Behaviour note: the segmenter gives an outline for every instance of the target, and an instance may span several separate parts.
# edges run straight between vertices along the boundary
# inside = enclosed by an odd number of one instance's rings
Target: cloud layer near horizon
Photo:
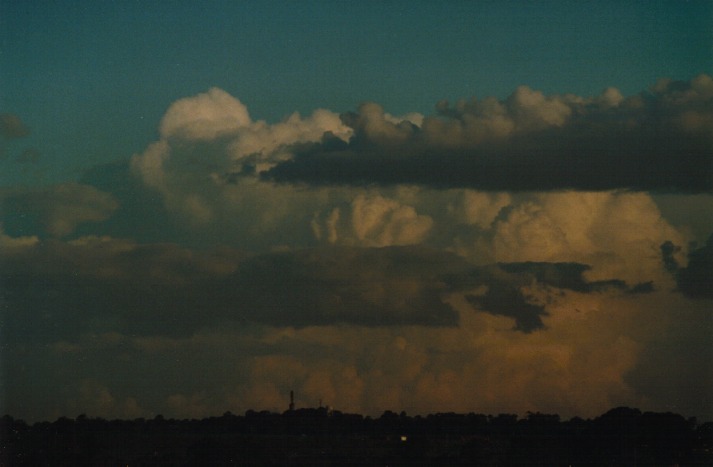
[[[649,91],[629,98],[611,88],[595,98],[548,96],[521,86],[507,100],[486,99],[439,106],[437,116],[392,116],[373,103],[342,115],[321,108],[308,116],[294,114],[275,124],[253,120],[244,104],[218,88],[173,103],[159,124],[159,139],[128,161],[92,168],[79,183],[0,190],[0,268],[2,272],[3,410],[31,419],[86,412],[90,415],[128,417],[159,413],[184,417],[263,408],[281,411],[291,388],[297,391],[299,404],[314,405],[319,398],[339,409],[375,414],[388,408],[420,413],[439,410],[495,412],[544,411],[586,416],[623,404],[713,418],[710,346],[713,216],[681,216],[681,212],[713,213],[711,178],[713,80],[705,74],[688,82],[662,81]],[[673,191],[662,199],[652,191]]]

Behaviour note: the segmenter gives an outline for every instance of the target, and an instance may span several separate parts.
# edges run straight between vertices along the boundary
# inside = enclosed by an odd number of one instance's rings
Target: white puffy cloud
[[[670,284],[670,280],[662,265],[660,247],[666,240],[681,246],[687,245],[687,238],[664,219],[651,197],[642,193],[595,193],[568,192],[538,195],[515,206],[494,223],[491,244],[494,260],[502,262],[525,261],[540,261],[551,262],[574,261],[592,265],[593,269],[586,276],[592,280],[619,278],[631,283],[651,281],[661,284]],[[678,259],[685,262],[685,252],[680,251]]]
[[[233,133],[238,129],[250,124],[251,120],[246,106],[223,90],[216,88],[212,88],[207,92],[194,97],[180,99],[171,105],[162,119],[160,126],[160,134],[162,139],[168,139],[173,138],[195,140],[210,140],[222,135]]]
[[[530,130],[554,126],[558,127],[563,125],[568,119],[572,113],[572,108],[566,100],[558,96],[550,97],[546,97],[543,93],[533,90],[526,86],[520,86],[515,91],[507,100],[507,105],[510,113],[518,129],[525,130]]]
[[[613,87],[596,97],[548,96],[521,86],[504,102],[492,98],[459,102],[453,107],[443,104],[438,112],[449,118],[426,117],[422,122],[419,115],[391,116],[375,103],[362,104],[358,112],[341,116],[322,109],[305,118],[295,114],[276,124],[251,121],[243,104],[218,89],[180,101],[169,109],[163,123],[163,138],[132,159],[133,172],[160,194],[169,211],[194,228],[197,235],[206,235],[222,243],[241,244],[248,248],[305,247],[321,242],[346,245],[381,246],[425,243],[453,250],[481,264],[490,261],[577,261],[597,266],[590,273],[603,280],[614,277],[646,280],[667,279],[656,272],[658,246],[668,240],[685,248],[690,236],[667,223],[647,194],[608,192],[565,192],[516,197],[506,192],[489,193],[470,189],[439,190],[400,185],[368,188],[279,184],[263,181],[259,175],[277,164],[290,163],[312,144],[326,144],[323,134],[330,133],[345,145],[350,136],[354,146],[394,147],[397,152],[419,139],[457,148],[551,127],[556,128],[590,113],[603,116],[614,107],[634,108],[641,97],[625,98]],[[668,82],[658,84],[658,98],[676,112],[685,104],[692,108],[707,97],[710,78],[703,76],[679,88]],[[405,153],[402,161],[390,168],[393,172],[408,168],[411,160]],[[211,121],[216,131],[205,130]],[[168,135],[183,134],[181,141]],[[617,110],[622,116],[631,110]]]
[[[133,156],[131,164],[132,172],[149,187],[159,193],[166,208],[184,222],[198,230],[216,231],[216,225],[221,225],[222,239],[244,240],[250,245],[252,238],[264,245],[262,238],[268,231],[281,236],[280,228],[297,223],[305,224],[303,237],[309,237],[309,220],[321,195],[312,193],[302,193],[290,187],[278,187],[257,181],[256,175],[288,157],[291,146],[319,140],[327,131],[336,137],[347,138],[352,130],[342,124],[338,115],[326,110],[317,110],[306,119],[295,113],[277,124],[269,124],[263,121],[252,121],[245,106],[239,101],[221,90],[214,88],[207,93],[178,101],[169,108],[161,123],[161,139],[149,145],[143,153]]]

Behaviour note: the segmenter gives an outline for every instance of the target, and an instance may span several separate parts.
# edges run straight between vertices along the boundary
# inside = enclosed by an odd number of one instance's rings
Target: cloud
[[[451,297],[450,302],[460,315],[459,326],[385,326],[373,327],[334,325],[296,327],[227,326],[205,329],[189,337],[138,336],[131,334],[88,334],[62,345],[32,347],[40,360],[66,370],[45,373],[65,390],[48,394],[41,403],[71,408],[76,413],[104,410],[115,413],[133,399],[136,407],[147,407],[166,416],[192,417],[220,414],[226,410],[241,413],[248,409],[286,410],[290,390],[295,390],[298,407],[315,406],[320,400],[341,410],[377,415],[387,409],[425,414],[435,410],[484,413],[540,411],[568,416],[594,416],[615,405],[637,406],[647,410],[672,400],[668,393],[676,385],[659,372],[648,371],[658,362],[691,361],[691,371],[705,359],[694,352],[710,353],[699,338],[694,346],[679,345],[665,336],[675,318],[669,307],[685,303],[668,292],[655,292],[642,301],[629,296],[605,293],[586,294],[568,290],[552,296],[544,329],[526,334],[513,329],[510,318],[474,311],[463,297]],[[695,396],[710,386],[710,379],[685,381],[691,391],[679,393],[677,411],[700,414]],[[27,349],[24,354],[9,342],[10,355],[19,359],[9,375],[22,376],[20,362],[30,363]],[[67,384],[68,378],[89,379],[97,384]],[[691,330],[680,328],[680,340]],[[664,342],[670,355],[659,351]],[[12,388],[18,383],[15,378],[7,380]],[[646,362],[639,372],[639,362]]]
[[[521,87],[509,100],[464,101],[454,106],[440,106],[442,117],[427,117],[420,123],[386,114],[376,103],[363,106],[362,111],[340,117],[322,109],[305,118],[296,114],[276,124],[250,121],[242,103],[217,90],[180,101],[190,110],[171,107],[164,120],[186,122],[182,138],[165,136],[132,158],[128,176],[149,201],[161,200],[163,218],[170,219],[177,239],[234,245],[247,249],[265,251],[275,247],[310,248],[320,244],[355,246],[382,246],[424,244],[454,251],[477,263],[535,261],[558,262],[572,261],[591,265],[600,278],[620,277],[630,283],[659,281],[648,272],[659,268],[657,249],[667,239],[686,245],[685,230],[678,231],[666,222],[650,195],[644,193],[560,191],[552,193],[485,192],[467,188],[437,189],[429,181],[428,186],[408,185],[370,186],[292,184],[267,182],[262,177],[272,169],[300,159],[303,151],[332,149],[339,160],[349,160],[348,153],[364,148],[357,159],[361,169],[374,172],[366,161],[373,156],[377,169],[384,160],[399,160],[398,173],[407,172],[412,163],[420,164],[421,138],[457,153],[468,147],[490,146],[574,125],[578,128],[607,128],[624,124],[641,129],[648,121],[644,114],[657,106],[663,118],[682,105],[694,110],[706,94],[708,82],[705,76],[687,83],[662,83],[648,94],[625,98],[611,88],[598,97],[548,96]],[[216,124],[217,132],[205,130],[206,117],[191,119],[186,115],[223,115],[230,107],[236,123],[228,131],[221,116]],[[446,157],[438,167],[426,167],[436,181],[450,160]],[[106,191],[121,190],[117,179],[101,186]],[[219,103],[209,96],[220,94]],[[151,219],[133,223],[138,227]],[[413,153],[403,150],[413,145]]]
[[[678,288],[685,294],[694,298],[704,298],[713,299],[713,235],[711,235],[708,240],[705,246],[690,252],[688,266],[678,271],[677,276]]]
[[[95,417],[102,417],[108,419],[114,419],[119,418],[130,419],[137,418],[146,412],[140,407],[134,398],[129,397],[124,400],[118,400],[107,387],[93,379],[85,379],[79,382],[77,392],[79,397],[74,400],[70,400],[68,404],[70,409],[75,409],[69,413],[86,414],[88,413]]]
[[[514,273],[523,274],[528,280],[533,279],[540,283],[550,286],[584,293],[595,292],[611,287],[620,289],[625,287],[625,282],[618,280],[587,282],[584,277],[584,273],[592,268],[591,266],[577,263],[546,263],[527,262],[523,263],[511,263],[499,264],[500,268],[509,273]]]
[[[54,338],[74,338],[86,332],[113,332],[176,336],[193,334],[201,329],[232,323],[257,323],[278,326],[300,326],[348,323],[369,326],[389,326],[399,324],[416,324],[428,326],[451,326],[457,324],[457,314],[442,300],[449,288],[439,277],[452,268],[463,268],[467,263],[452,255],[395,249],[325,249],[246,256],[234,250],[223,249],[209,255],[168,244],[143,245],[107,238],[85,237],[73,241],[15,242],[2,254],[3,286],[8,307],[6,314],[8,339],[17,340],[29,339],[42,341]]]
[[[704,246],[689,252],[688,257],[688,265],[685,267],[680,267],[678,262],[673,256],[674,252],[680,251],[680,247],[677,247],[673,242],[669,241],[664,242],[661,247],[662,260],[667,270],[675,276],[677,282],[678,290],[688,297],[699,299],[713,299],[713,235],[711,235]]]
[[[312,222],[312,228],[318,240],[324,239],[331,244],[370,246],[376,247],[405,245],[422,243],[426,238],[433,225],[433,220],[430,216],[419,215],[412,206],[404,205],[395,200],[386,198],[379,195],[370,195],[359,194],[346,206],[333,208],[327,215],[322,218],[315,216]]]
[[[329,248],[259,256],[245,263],[236,278],[237,294],[248,308],[255,309],[260,321],[276,325],[302,326],[335,323],[348,323],[372,326],[403,324],[439,325],[457,325],[457,316],[450,306],[443,302],[443,295],[448,291],[445,283],[439,279],[445,269],[466,266],[459,258],[440,255],[434,252],[393,248],[385,249],[333,249]]]
[[[165,139],[173,138],[191,140],[197,140],[214,139],[222,134],[231,133],[251,122],[247,108],[242,103],[235,99],[224,91],[217,88],[211,88],[208,92],[192,98],[181,99],[172,104],[162,119],[160,127],[160,136]]]
[[[341,324],[374,327],[412,325],[431,327],[459,325],[458,314],[449,301],[454,294],[465,297],[475,309],[509,318],[517,329],[527,332],[542,328],[549,294],[556,290],[572,290],[582,293],[599,293],[610,289],[622,293],[629,288],[622,280],[590,282],[583,277],[588,265],[531,263],[476,266],[454,254],[419,246],[371,248],[328,247],[254,255],[227,248],[204,252],[169,244],[142,244],[106,237],[83,237],[69,241],[27,239],[23,242],[9,237],[1,259],[6,304],[7,338],[14,341],[30,340],[75,339],[82,334],[115,332],[151,336],[187,336],[220,326],[254,324],[281,327],[327,326]]]
[[[575,262],[592,266],[585,273],[590,282],[618,278],[630,284],[652,283],[659,288],[673,281],[660,262],[659,247],[666,239],[685,246],[692,239],[683,224],[675,228],[663,216],[654,199],[646,193],[614,192],[567,192],[523,194],[477,192],[470,189],[438,190],[413,186],[355,188],[351,187],[310,187],[260,182],[255,175],[242,175],[229,182],[212,176],[212,168],[167,162],[160,170],[165,183],[159,192],[136,168],[118,164],[97,169],[82,180],[114,194],[121,204],[112,218],[100,225],[79,227],[83,234],[109,234],[145,241],[171,241],[202,247],[223,244],[255,252],[265,252],[277,249],[305,249],[322,245],[372,247],[419,245],[451,251],[476,264],[523,262]],[[169,160],[175,161],[193,154],[197,157],[211,158],[210,152],[198,147],[170,150]],[[218,160],[229,161],[230,153],[223,143],[215,154]],[[687,251],[685,247],[674,254],[679,262],[685,264]],[[685,197],[699,203],[700,197]]]
[[[17,115],[8,113],[2,113],[0,116],[0,136],[7,139],[21,138],[29,135],[30,131],[28,126]]]
[[[67,183],[34,190],[5,190],[5,193],[0,193],[0,203],[3,227],[5,231],[16,236],[25,236],[31,233],[41,232],[56,237],[63,237],[73,233],[79,225],[89,222],[100,222],[110,217],[118,205],[114,197],[91,186],[75,183]]]
[[[36,164],[39,160],[41,155],[39,151],[32,148],[30,148],[25,150],[16,158],[16,162],[23,164]]]
[[[652,333],[638,359],[637,364],[625,376],[627,383],[646,399],[644,405],[660,407],[673,412],[694,414],[705,413],[702,417],[708,421],[713,415],[708,408],[713,402],[713,350],[710,344],[711,329],[713,329],[713,315],[710,308],[710,301],[699,297],[692,299],[684,293],[667,292],[648,295],[641,305],[649,307],[647,319],[657,322],[658,329]]]
[[[0,113],[0,160],[4,159],[9,155],[8,147],[12,142],[11,140],[27,137],[30,133],[29,127],[23,122],[19,116],[9,113]],[[38,152],[30,149],[25,151],[15,158],[19,162],[34,161]]]
[[[518,144],[543,160],[560,160],[550,136],[562,137],[561,145],[588,134],[597,145],[643,134],[657,121],[663,135],[686,134],[695,142],[708,130],[707,77],[685,82],[662,81],[648,93],[626,98],[612,87],[597,97],[549,96],[522,86],[505,101],[491,98],[438,105],[438,116],[391,116],[374,103],[342,116],[323,109],[306,116],[294,114],[275,124],[252,120],[244,103],[217,89],[178,101],[164,116],[157,140],[131,159],[92,168],[79,182],[41,188],[5,188],[1,194],[0,273],[4,398],[16,415],[40,418],[85,412],[101,416],[199,416],[256,409],[284,410],[292,388],[299,406],[314,406],[320,399],[338,409],[379,415],[383,410],[512,412],[541,411],[580,416],[597,415],[617,404],[700,414],[701,395],[713,393],[710,378],[694,376],[710,368],[708,290],[710,246],[692,243],[710,235],[711,195],[654,195],[626,190],[522,192],[453,188],[447,171],[461,171],[465,158],[491,150],[482,167],[499,167],[500,179],[514,184],[506,152]],[[326,185],[320,181],[280,183],[263,178],[270,170],[328,153],[358,166],[354,173],[340,174],[364,182]],[[409,184],[380,184],[373,176],[391,163]],[[409,175],[416,168],[433,174],[432,180],[419,184]],[[332,174],[334,161],[329,159],[324,174]]]
[[[698,195],[660,195],[653,196],[653,200],[660,209],[662,217],[666,219],[671,225],[682,231],[687,233],[691,240],[698,242],[704,242],[713,230],[713,194],[700,194]]]
[[[292,145],[319,140],[325,132],[344,138],[352,131],[342,124],[337,114],[321,109],[304,118],[296,113],[275,124],[251,120],[244,105],[223,91],[212,89],[207,93],[180,100],[169,108],[161,123],[161,138],[140,154],[134,155],[130,160],[131,175],[141,181],[146,188],[159,196],[166,210],[181,223],[193,229],[194,237],[216,232],[215,225],[220,224],[226,236],[218,241],[239,240],[251,246],[264,245],[265,235],[286,235],[285,228],[290,230],[290,237],[312,238],[310,221],[322,200],[319,193],[305,192],[288,187],[282,188],[260,182],[255,175],[292,155],[287,149]],[[289,226],[303,226],[299,233]]]
[[[464,101],[454,107],[439,105],[440,116],[426,117],[420,127],[403,122],[397,124],[387,120],[377,104],[363,104],[357,113],[344,114],[341,119],[355,132],[347,144],[334,144],[328,139],[296,149],[294,158],[283,161],[263,175],[267,179],[282,182],[301,182],[318,185],[414,184],[439,188],[466,187],[486,191],[610,190],[617,189],[694,193],[713,191],[713,79],[704,74],[688,82],[661,81],[649,91],[625,99],[612,88],[595,98],[571,96],[545,96],[526,87],[519,87],[505,102],[492,99]]]
[[[475,307],[497,315],[514,317],[515,321],[515,329],[524,332],[530,332],[544,327],[542,316],[547,314],[544,306],[532,303],[520,292],[519,288],[505,282],[493,284],[487,287],[485,293],[481,294],[472,294],[466,296],[467,301]]]
[[[479,310],[514,319],[515,323],[514,329],[526,332],[544,328],[543,317],[548,315],[546,308],[552,298],[552,294],[561,294],[565,289],[585,294],[596,293],[644,293],[653,291],[641,284],[630,288],[624,281],[617,279],[590,282],[585,279],[584,273],[592,269],[589,265],[574,263],[547,263],[525,262],[523,263],[501,263],[494,266],[481,267],[470,271],[470,278],[478,277],[471,285],[478,286],[470,293],[464,294],[465,300]],[[453,278],[458,284],[463,278]]]
[[[473,254],[483,248],[491,251],[496,262],[576,262],[591,265],[592,269],[584,272],[590,281],[607,280],[613,278],[619,278],[631,284],[652,281],[658,284],[667,284],[671,278],[662,268],[658,251],[661,244],[668,239],[676,239],[676,244],[684,244],[686,237],[665,220],[649,195],[641,193],[597,193],[567,192],[539,194],[514,204],[501,211],[488,235],[491,240],[473,250]],[[685,261],[685,251],[678,251],[675,256],[681,261]]]
[[[536,410],[583,416],[595,415],[615,405],[661,406],[678,394],[680,411],[694,413],[696,397],[710,388],[710,378],[685,382],[691,390],[675,393],[673,382],[660,383],[668,376],[652,371],[658,363],[670,368],[676,360],[692,362],[684,376],[693,377],[710,352],[704,344],[705,306],[667,288],[656,287],[643,294],[630,294],[638,285],[590,277],[593,269],[581,263],[524,262],[476,265],[452,253],[419,246],[372,248],[324,247],[275,253],[249,254],[230,248],[207,251],[170,244],[141,244],[128,240],[94,237],[66,240],[4,237],[0,260],[5,305],[2,313],[8,400],[19,411],[15,416],[76,413],[103,416],[200,416],[257,409],[284,410],[290,389],[297,390],[299,406],[314,406],[320,398],[339,409],[379,415],[385,409],[407,410],[411,414],[440,410],[495,412]],[[22,388],[31,387],[40,404],[28,404]],[[63,391],[44,391],[48,387],[61,387]]]
[[[252,121],[245,104],[216,87],[206,92],[193,97],[181,99],[170,106],[160,123],[160,139],[148,147],[146,151],[133,157],[131,162],[132,168],[148,185],[163,191],[169,188],[177,172],[189,166],[205,171],[214,179],[229,180],[242,174],[262,170],[287,157],[283,150],[285,146],[319,140],[327,132],[337,137],[347,138],[351,132],[334,113],[321,109],[315,111],[306,119],[295,113],[279,123],[269,124],[263,121]],[[186,182],[185,177],[176,181]]]

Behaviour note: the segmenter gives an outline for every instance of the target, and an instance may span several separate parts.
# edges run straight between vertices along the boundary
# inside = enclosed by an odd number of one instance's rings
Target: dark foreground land
[[[388,411],[376,419],[324,409],[299,409],[281,414],[249,411],[243,417],[230,414],[201,420],[145,419],[111,421],[83,416],[30,425],[6,415],[0,421],[0,466],[82,465],[95,466],[214,466],[233,465],[256,466],[383,466],[388,465],[429,466],[478,465],[489,466],[530,465],[555,466],[655,466],[713,465],[713,422],[701,424],[673,413],[653,413],[620,406],[590,421],[577,418],[562,422],[558,415],[530,413],[524,418],[508,414],[494,416],[446,413],[413,417]]]

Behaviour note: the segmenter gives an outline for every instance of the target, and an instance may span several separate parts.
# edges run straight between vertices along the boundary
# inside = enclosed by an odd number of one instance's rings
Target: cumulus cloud
[[[313,405],[320,399],[340,409],[375,414],[389,408],[410,411],[545,411],[571,415],[595,415],[617,404],[659,408],[678,397],[681,409],[697,415],[696,401],[711,388],[710,378],[688,383],[682,392],[656,368],[687,378],[709,365],[707,295],[710,245],[693,244],[710,233],[710,222],[695,217],[711,210],[709,194],[653,196],[644,192],[563,190],[557,169],[568,153],[586,170],[599,160],[593,179],[614,181],[607,164],[654,127],[665,138],[691,137],[689,147],[708,147],[710,78],[703,76],[688,82],[662,81],[648,92],[628,98],[612,87],[596,97],[549,96],[523,86],[503,101],[492,98],[438,104],[436,116],[392,116],[373,103],[341,116],[326,110],[292,115],[277,123],[253,121],[244,103],[218,89],[177,101],[164,115],[157,140],[131,159],[93,168],[78,182],[41,189],[3,189],[0,276],[4,306],[1,311],[8,401],[32,414],[95,412],[99,416],[173,415],[190,417],[250,409],[283,410],[291,389],[296,389],[298,405]],[[286,166],[307,174],[295,183],[275,183]],[[583,182],[572,176],[573,187],[638,186],[627,183]],[[553,166],[549,184],[540,184],[536,161]],[[566,152],[584,140],[593,141],[592,149]],[[633,150],[634,161],[655,143]],[[662,187],[657,175],[644,188]],[[528,186],[557,192],[521,192]],[[510,170],[521,161],[526,171]],[[56,384],[37,384],[42,376]]]
[[[491,240],[485,248],[491,248],[496,261],[503,262],[531,261],[538,262],[580,262],[594,267],[585,273],[589,280],[605,280],[618,277],[630,283],[646,282],[652,280],[661,285],[671,281],[661,266],[658,253],[660,244],[669,239],[675,239],[677,244],[685,243],[685,236],[663,219],[658,208],[649,195],[641,193],[592,193],[574,192],[541,194],[511,205],[502,211],[493,224]],[[685,261],[685,253],[679,250],[675,256],[681,261]]]
[[[535,191],[568,189],[595,190],[620,189],[683,192],[713,191],[713,79],[705,74],[687,82],[661,81],[649,91],[625,99],[611,87],[595,98],[571,96],[547,96],[526,87],[520,87],[504,101],[490,99],[461,102],[454,107],[440,103],[438,116],[426,117],[420,127],[388,121],[378,104],[364,104],[356,114],[344,114],[342,120],[355,131],[348,144],[334,146],[327,141],[297,150],[295,157],[280,163],[265,174],[266,178],[282,182],[304,182],[317,185],[414,184],[436,187],[467,187],[483,190]]]
[[[395,200],[385,198],[379,195],[369,196],[360,193],[347,206],[334,208],[322,218],[316,217],[312,222],[313,231],[318,240],[324,239],[333,244],[355,245],[380,247],[384,246],[418,244],[423,242],[431,229],[433,221],[429,216],[419,215],[412,206],[404,205]]]
[[[140,154],[134,155],[130,163],[132,173],[148,188],[159,194],[166,210],[196,229],[216,230],[211,226],[218,224],[230,227],[233,231],[225,235],[241,239],[247,243],[258,242],[266,234],[284,235],[283,226],[305,225],[300,235],[311,238],[310,220],[322,201],[313,193],[304,193],[291,188],[283,189],[260,182],[255,175],[289,156],[288,146],[319,140],[327,132],[335,138],[347,138],[352,131],[341,123],[338,115],[325,110],[317,110],[305,118],[296,113],[276,124],[251,120],[245,106],[239,101],[221,90],[213,89],[206,93],[179,101],[169,108],[162,121],[160,138]]]
[[[437,182],[445,170],[452,170],[450,155],[441,159],[437,168],[418,155],[435,148],[448,148],[448,155],[479,147],[492,147],[576,125],[581,132],[627,124],[639,132],[651,119],[644,114],[656,108],[661,120],[683,105],[706,112],[698,103],[707,98],[708,78],[704,76],[687,83],[662,83],[648,94],[626,98],[611,88],[598,97],[549,96],[521,87],[506,102],[489,98],[439,106],[441,116],[419,120],[418,116],[392,117],[376,104],[364,104],[358,112],[338,116],[322,109],[305,118],[296,114],[276,124],[251,121],[243,104],[219,90],[183,100],[169,109],[164,120],[183,122],[182,138],[165,136],[131,160],[131,172],[147,189],[156,192],[176,225],[192,227],[191,237],[266,250],[275,246],[301,248],[324,244],[363,246],[387,246],[425,243],[455,251],[478,263],[502,261],[573,261],[592,265],[601,278],[620,277],[632,283],[659,279],[621,275],[624,268],[639,268],[638,276],[647,275],[643,268],[656,262],[658,245],[669,239],[685,245],[687,240],[664,220],[650,196],[642,193],[610,192],[570,192],[516,196],[509,192],[485,192],[467,188],[435,189],[449,186],[453,178],[444,175],[444,184]],[[337,164],[356,160],[360,167],[344,167],[344,175],[368,182],[370,187],[271,183],[264,181],[264,175],[322,151],[331,151]],[[371,172],[404,174],[417,165],[433,176],[424,185],[395,185],[386,187],[372,184]],[[216,116],[216,133],[206,130],[207,116]],[[503,162],[503,158],[494,154],[486,164]],[[641,253],[654,260],[641,262],[634,257]],[[393,161],[395,170],[380,170]],[[459,178],[468,172],[456,168]],[[532,180],[530,170],[522,178]]]
[[[194,140],[213,139],[223,134],[235,132],[239,128],[250,123],[250,119],[247,107],[224,91],[217,88],[212,88],[206,93],[190,98],[181,99],[172,104],[162,119],[160,127],[160,134],[162,138],[172,138]]]
[[[127,169],[116,166],[110,169],[121,176],[112,175],[108,169],[86,178],[84,183],[94,183],[110,192],[134,184],[129,197],[117,190],[122,206],[116,214],[145,238],[165,224],[171,226],[169,238],[191,244],[226,244],[254,251],[268,251],[276,247],[298,249],[322,245],[376,247],[422,244],[454,252],[476,264],[519,262],[575,262],[592,266],[585,274],[590,281],[618,278],[630,284],[652,283],[663,288],[672,280],[660,263],[659,245],[668,240],[685,246],[675,253],[676,259],[685,265],[690,236],[685,229],[674,227],[663,216],[654,199],[646,193],[614,192],[566,192],[529,194],[489,193],[466,189],[437,190],[412,186],[357,188],[345,187],[326,187],[314,188],[262,182],[252,175],[244,175],[225,183],[210,177],[210,171],[178,164],[164,166],[160,172],[170,180],[159,198],[152,194],[153,187],[145,185],[147,179],[135,179]],[[171,157],[184,157],[179,151],[170,153]],[[136,203],[138,193],[147,201]],[[222,151],[220,157],[227,159],[230,152]],[[132,231],[119,230],[123,237]],[[162,200],[164,206],[156,206],[157,200]],[[129,213],[139,218],[131,220]]]
[[[145,152],[132,158],[132,168],[149,185],[163,190],[178,170],[189,164],[209,172],[204,174],[221,180],[238,176],[242,173],[250,173],[265,164],[269,166],[285,157],[282,151],[285,146],[319,140],[326,133],[346,139],[351,133],[351,129],[341,123],[339,116],[327,110],[319,109],[306,119],[295,113],[277,124],[269,124],[263,121],[253,121],[250,117],[247,108],[242,102],[219,89],[214,88],[205,93],[179,100],[169,107],[161,122],[160,129],[160,140],[151,145]]]

